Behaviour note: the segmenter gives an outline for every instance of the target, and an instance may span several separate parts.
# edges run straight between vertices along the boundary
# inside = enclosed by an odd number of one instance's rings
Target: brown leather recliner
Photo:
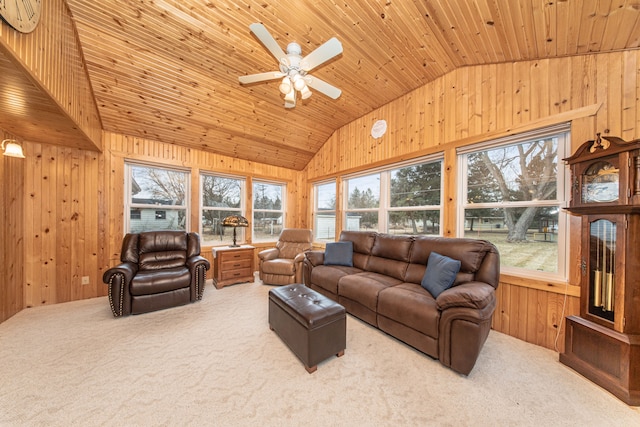
[[[210,262],[200,255],[200,239],[198,233],[177,231],[151,231],[137,234],[132,233],[125,235],[122,246],[121,257],[121,264],[106,271],[103,276],[103,282],[107,284],[109,301],[114,317],[148,312],[185,304],[202,299],[206,278],[206,272],[210,267]]]
[[[302,263],[304,259],[304,252],[312,249],[313,234],[311,229],[302,229],[286,228],[282,230],[275,248],[266,249],[258,253],[259,261],[259,276],[264,284],[273,285],[284,285],[296,283],[302,283]]]

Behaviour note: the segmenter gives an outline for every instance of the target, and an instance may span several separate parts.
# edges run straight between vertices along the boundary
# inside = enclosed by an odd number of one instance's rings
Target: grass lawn
[[[506,241],[507,234],[506,231],[482,231],[466,232],[465,237],[471,238],[484,239],[490,241],[498,248],[500,255],[501,265],[512,267],[549,272],[557,272],[558,255],[557,235],[538,233],[527,233],[527,241],[519,243],[510,243]],[[546,237],[547,241],[542,240]],[[553,242],[549,240],[553,238]]]

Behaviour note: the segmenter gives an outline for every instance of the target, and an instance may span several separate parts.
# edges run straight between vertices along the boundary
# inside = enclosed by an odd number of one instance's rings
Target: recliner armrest
[[[270,248],[261,251],[258,253],[258,257],[262,260],[265,261],[274,259],[278,258],[280,252],[278,248]]]
[[[130,283],[134,276],[138,272],[138,267],[136,264],[129,262],[123,262],[115,267],[108,269],[103,275],[103,282],[108,285],[112,277],[117,274],[121,274],[124,275],[125,283]]]
[[[301,252],[296,255],[294,259],[294,264],[298,265],[297,264],[302,262],[305,258],[305,252]]]
[[[436,300],[437,307],[440,311],[455,307],[463,307],[475,309],[482,309],[488,306],[495,298],[495,289],[489,284],[482,282],[469,282],[447,289],[441,293]]]
[[[210,262],[205,258],[199,255],[195,256],[193,256],[187,259],[186,264],[190,271],[194,271],[195,268],[200,265],[204,265],[206,270],[210,270]]]

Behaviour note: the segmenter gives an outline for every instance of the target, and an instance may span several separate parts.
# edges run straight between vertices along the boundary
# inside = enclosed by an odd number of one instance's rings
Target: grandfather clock
[[[581,257],[580,261],[581,277],[580,316],[566,317],[565,352],[560,355],[560,361],[609,391],[629,405],[640,406],[640,139],[628,142],[616,137],[602,137],[598,134],[596,140],[585,142],[571,157],[564,159],[569,165],[572,173],[571,190],[572,199],[567,211],[582,218]]]

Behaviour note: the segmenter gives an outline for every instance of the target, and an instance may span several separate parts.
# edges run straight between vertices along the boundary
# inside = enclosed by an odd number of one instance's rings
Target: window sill
[[[500,282],[512,285],[533,289],[541,290],[576,297],[580,297],[580,286],[572,285],[565,281],[541,280],[528,277],[518,276],[507,274],[500,274]]]

